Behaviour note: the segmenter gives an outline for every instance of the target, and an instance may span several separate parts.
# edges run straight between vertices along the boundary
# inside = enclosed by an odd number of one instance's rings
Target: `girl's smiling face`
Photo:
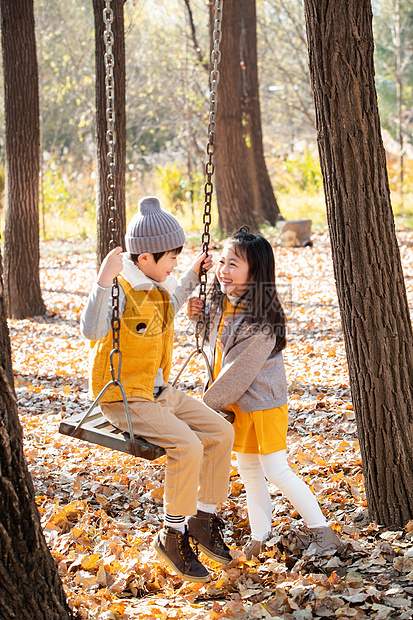
[[[235,297],[241,297],[247,290],[250,284],[249,267],[247,260],[237,255],[233,250],[229,244],[223,248],[218,264],[216,273],[222,292]]]

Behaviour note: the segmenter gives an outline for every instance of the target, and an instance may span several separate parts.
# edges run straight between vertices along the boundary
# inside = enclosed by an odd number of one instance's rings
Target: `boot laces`
[[[197,561],[199,552],[198,549],[198,545],[197,541],[193,536],[189,534],[187,535],[181,534],[178,539],[178,545],[181,556],[185,564],[189,564],[195,558]],[[193,546],[193,548],[190,543],[190,539]]]
[[[219,546],[223,548],[227,548],[226,547],[225,543],[222,537],[222,533],[224,528],[224,521],[214,514],[210,520],[210,526],[211,536],[214,542]]]
[[[249,552],[251,550],[259,544],[261,549],[262,543],[251,538],[250,538],[246,545],[245,544],[244,550],[245,552]]]
[[[323,538],[323,532],[321,531],[315,531],[317,532],[312,532],[312,536],[311,538],[314,542],[318,543],[322,542]]]

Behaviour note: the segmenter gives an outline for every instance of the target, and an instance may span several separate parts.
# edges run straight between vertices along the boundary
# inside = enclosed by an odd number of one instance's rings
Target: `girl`
[[[203,396],[204,402],[213,409],[232,412],[234,416],[235,441],[233,449],[236,453],[239,473],[246,489],[248,511],[251,527],[251,539],[243,549],[247,559],[258,556],[271,533],[272,506],[266,479],[276,485],[287,497],[304,519],[312,534],[312,540],[308,552],[326,555],[343,550],[343,545],[326,521],[314,495],[301,478],[295,475],[287,463],[286,444],[288,420],[287,385],[282,352],[286,345],[285,316],[276,290],[274,257],[271,245],[263,236],[251,234],[243,227],[227,240],[222,251],[209,298],[208,338],[210,346],[210,361],[213,372],[213,382]],[[188,304],[188,315],[194,319],[202,312],[202,301],[193,297]]]

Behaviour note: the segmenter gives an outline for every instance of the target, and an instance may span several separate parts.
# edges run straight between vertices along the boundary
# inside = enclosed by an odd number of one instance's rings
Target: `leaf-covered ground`
[[[162,522],[162,509],[164,458],[152,463],[71,439],[58,433],[60,420],[87,407],[87,345],[79,335],[79,316],[95,275],[95,257],[84,241],[80,244],[52,243],[42,244],[41,281],[49,316],[32,320],[10,321],[19,408],[25,437],[25,452],[34,483],[44,532],[66,590],[69,603],[82,618],[103,620],[187,618],[198,619],[237,618],[310,620],[315,619],[413,618],[413,521],[402,530],[392,531],[368,521],[357,433],[351,399],[328,236],[316,235],[314,248],[290,249],[275,247],[278,286],[288,315],[289,343],[285,356],[290,395],[289,459],[292,467],[312,486],[324,512],[347,545],[342,555],[321,559],[307,556],[301,547],[306,528],[297,513],[275,487],[271,487],[273,506],[273,537],[259,562],[247,562],[240,551],[249,534],[244,491],[233,460],[229,498],[222,507],[226,540],[233,550],[234,561],[223,567],[205,559],[213,578],[207,585],[183,583],[159,558],[150,543]],[[182,311],[177,321],[173,377],[194,342],[190,327]],[[409,299],[413,305],[413,233],[398,233]],[[202,364],[197,358],[183,375],[180,387],[200,398],[204,375]],[[197,250],[188,248],[181,254],[180,271],[188,267]]]

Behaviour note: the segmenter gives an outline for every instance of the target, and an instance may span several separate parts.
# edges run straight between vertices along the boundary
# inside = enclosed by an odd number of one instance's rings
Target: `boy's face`
[[[138,266],[143,273],[148,277],[158,282],[163,282],[172,272],[177,265],[178,255],[173,251],[166,252],[156,263],[153,254],[145,253],[139,256],[138,261]]]

